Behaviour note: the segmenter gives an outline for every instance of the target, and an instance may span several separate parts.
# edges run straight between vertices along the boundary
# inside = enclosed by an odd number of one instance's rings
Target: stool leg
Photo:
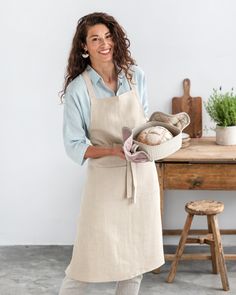
[[[168,284],[169,283],[173,282],[173,281],[175,277],[179,260],[181,257],[183,253],[185,245],[188,235],[189,229],[190,229],[193,218],[193,216],[192,214],[188,214],[180,239],[178,247],[176,251],[175,257],[171,265],[171,269],[167,279]]]
[[[218,260],[219,269],[222,283],[223,287],[224,290],[227,291],[229,290],[229,284],[227,275],[227,271],[225,262],[223,248],[221,240],[221,237],[219,229],[216,215],[211,215],[210,218],[212,228],[213,232],[213,237],[214,237],[216,253]]]
[[[214,274],[218,274],[219,270],[218,267],[218,263],[215,250],[215,239],[213,244],[212,242],[210,245],[211,256],[212,262],[212,271]],[[212,229],[210,216],[208,214],[207,218],[208,226],[208,232],[212,234],[213,233]]]

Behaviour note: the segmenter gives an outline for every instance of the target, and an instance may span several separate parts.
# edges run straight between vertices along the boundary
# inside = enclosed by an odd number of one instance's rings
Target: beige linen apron
[[[87,175],[81,204],[76,237],[71,261],[66,270],[66,275],[73,279],[88,282],[102,282],[126,280],[138,275],[152,270],[160,266],[164,263],[160,206],[159,186],[157,174],[154,162],[138,163],[132,163],[115,156],[108,156],[95,159],[88,159]],[[85,70],[83,77],[86,83],[91,102],[91,119],[89,131],[90,142],[95,146],[112,146],[122,144],[122,126],[133,128],[147,121],[133,85],[129,83],[132,90],[121,95],[97,100],[90,78]]]

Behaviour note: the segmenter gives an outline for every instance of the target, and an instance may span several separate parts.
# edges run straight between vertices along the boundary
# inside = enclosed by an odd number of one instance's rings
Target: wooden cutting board
[[[182,131],[189,134],[191,138],[201,137],[202,135],[202,98],[200,97],[191,97],[190,94],[190,79],[184,79],[183,82],[183,89],[184,93],[183,96],[179,97],[173,97],[172,100],[172,114],[175,114],[181,112],[187,112],[190,117],[190,121],[191,119],[190,125],[186,127],[186,128]]]

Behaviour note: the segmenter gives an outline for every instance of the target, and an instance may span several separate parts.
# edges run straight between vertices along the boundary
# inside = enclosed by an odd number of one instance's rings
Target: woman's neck
[[[93,69],[100,75],[105,83],[111,83],[115,81],[117,81],[117,75],[114,64],[113,63],[109,63],[109,64],[96,65],[92,65]]]

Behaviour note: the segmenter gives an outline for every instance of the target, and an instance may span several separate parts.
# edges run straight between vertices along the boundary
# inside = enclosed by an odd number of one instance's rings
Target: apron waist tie
[[[126,178],[126,198],[130,200],[132,203],[136,203],[136,194],[137,184],[137,180],[136,165],[138,165],[134,162],[127,161]]]

